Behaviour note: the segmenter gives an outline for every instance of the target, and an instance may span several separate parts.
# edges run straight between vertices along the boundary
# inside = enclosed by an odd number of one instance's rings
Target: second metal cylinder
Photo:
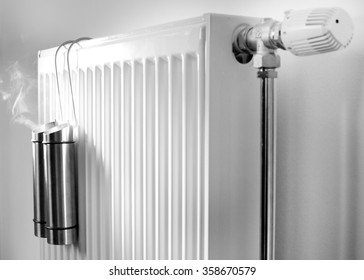
[[[76,151],[73,127],[68,124],[61,124],[47,131],[44,135],[44,160],[48,167],[46,177],[47,186],[48,214],[46,227],[47,241],[49,244],[62,245],[66,245],[74,243],[77,237],[77,183],[76,160]]]

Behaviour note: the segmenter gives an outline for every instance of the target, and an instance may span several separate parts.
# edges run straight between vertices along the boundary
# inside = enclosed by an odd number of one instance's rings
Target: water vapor
[[[32,75],[17,61],[8,66],[0,75],[0,95],[3,101],[7,102],[7,107],[12,116],[11,122],[23,125],[31,129],[35,128],[37,125],[37,106],[38,102],[37,97],[37,80],[34,74]]]

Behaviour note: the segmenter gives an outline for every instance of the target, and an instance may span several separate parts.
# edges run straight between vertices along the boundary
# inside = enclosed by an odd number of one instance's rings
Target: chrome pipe
[[[277,73],[274,68],[260,68],[258,72],[258,78],[260,78],[261,88],[261,235],[261,259],[266,260],[273,260],[275,257],[275,185],[276,178],[275,173],[276,147],[275,149],[276,132],[275,127],[276,113],[275,78],[277,77]]]
[[[77,183],[76,160],[76,146],[73,126],[67,123],[55,127],[49,130],[45,133],[43,142],[44,146],[44,160],[47,166],[46,180],[47,188],[47,196],[48,214],[46,227],[47,243],[57,245],[66,245],[74,243],[77,237]]]
[[[32,154],[33,188],[34,220],[33,218],[34,226],[34,235],[38,237],[45,238],[46,236],[46,231],[45,227],[46,223],[46,201],[47,203],[46,184],[45,180],[46,174],[46,167],[43,156],[44,152],[43,139],[44,133],[48,130],[56,126],[56,122],[50,122],[36,128],[32,132]]]

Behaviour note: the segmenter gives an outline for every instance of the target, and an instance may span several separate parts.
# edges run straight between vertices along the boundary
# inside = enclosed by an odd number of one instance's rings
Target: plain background
[[[364,92],[364,3],[360,0],[303,1],[271,0],[250,1],[242,0],[186,0],[182,1],[162,0],[105,0],[99,1],[91,0],[0,0],[0,73],[4,74],[9,66],[18,60],[30,75],[36,78],[37,51],[56,46],[66,40],[85,36],[98,37],[122,33],[148,26],[198,16],[209,12],[259,17],[271,17],[282,21],[284,10],[318,7],[342,7],[353,17],[355,29],[352,43],[345,51],[303,58],[296,57],[288,53],[280,52],[282,60],[278,82],[277,145],[277,242],[276,255],[278,259],[364,259],[364,101],[362,96]],[[38,239],[33,236],[33,216],[30,129],[11,122],[11,114],[5,101],[0,98],[0,259],[36,259],[40,257]]]

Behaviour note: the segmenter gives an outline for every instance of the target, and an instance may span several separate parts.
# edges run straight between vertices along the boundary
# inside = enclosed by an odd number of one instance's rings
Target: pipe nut
[[[264,54],[255,54],[253,57],[253,67],[258,68],[276,68],[280,67],[280,57],[277,55],[273,53],[268,53]]]

